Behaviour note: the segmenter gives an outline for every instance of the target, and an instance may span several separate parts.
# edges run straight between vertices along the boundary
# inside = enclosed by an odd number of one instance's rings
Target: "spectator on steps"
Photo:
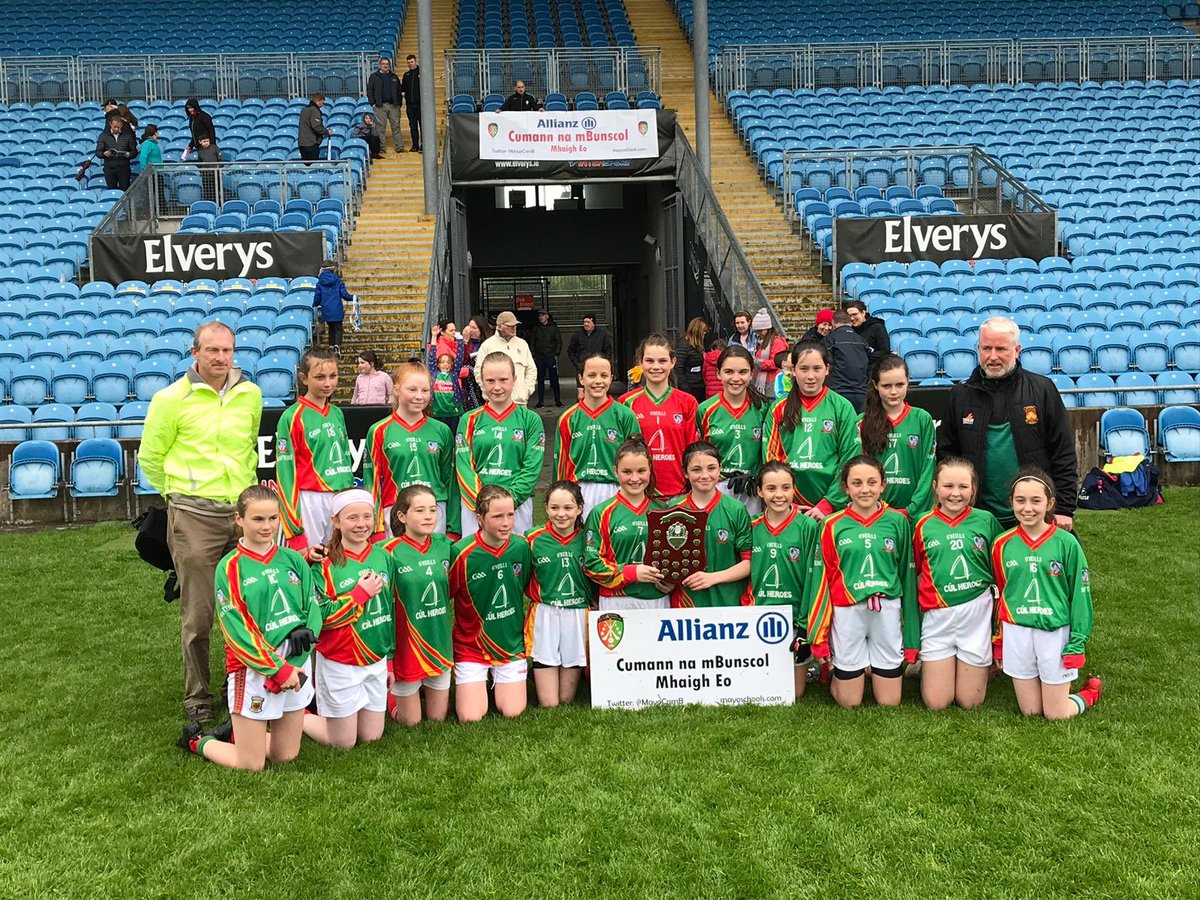
[[[356,379],[351,401],[351,405],[391,405],[393,392],[392,378],[382,367],[377,354],[370,349],[359,354],[357,360],[359,373]]]
[[[106,122],[106,127],[97,140],[96,155],[102,159],[106,184],[109,189],[127,190],[131,180],[131,160],[137,153],[135,136],[128,129],[126,123],[117,115],[112,115]]]
[[[834,311],[830,309],[823,309],[816,312],[815,324],[807,330],[800,341],[810,341],[823,342],[825,337],[829,334],[833,326]]]
[[[828,352],[830,373],[826,382],[829,388],[848,400],[857,412],[861,414],[865,408],[866,391],[870,362],[870,348],[851,326],[851,317],[844,311],[834,312],[832,329],[823,340]]]
[[[721,392],[722,387],[718,373],[718,359],[728,345],[726,340],[722,338],[715,338],[710,342],[708,351],[704,354],[703,365],[703,376],[705,387],[706,398]]]
[[[194,152],[199,146],[199,138],[206,134],[214,145],[218,141],[211,115],[201,109],[198,99],[192,97],[186,101],[185,111],[190,121],[191,138],[188,148],[188,152]]]
[[[870,349],[872,363],[891,353],[889,333],[882,319],[870,315],[864,303],[859,300],[852,300],[842,303],[842,309],[849,314],[854,329],[864,340]]]
[[[325,95],[319,92],[311,95],[308,105],[300,113],[297,141],[301,159],[309,163],[320,158],[320,145],[323,140],[331,136],[331,131],[323,125],[322,108],[325,103]]]
[[[401,81],[391,67],[391,59],[381,58],[376,72],[372,73],[367,82],[367,97],[374,111],[375,120],[379,126],[380,148],[390,126],[396,152],[402,152],[402,144],[400,126],[400,111],[403,100]],[[381,155],[380,150],[374,148],[371,152],[377,156]]]
[[[553,394],[556,407],[562,407],[560,382],[557,363],[563,347],[561,333],[549,312],[541,309],[538,313],[538,323],[532,330],[530,342],[537,370],[537,397],[536,408],[541,408],[544,402],[545,382],[549,381]]]
[[[483,403],[481,391],[473,376],[473,369],[476,363],[478,350],[484,340],[492,335],[485,316],[478,315],[471,318],[464,327],[462,331],[464,354],[463,366],[460,370],[460,381],[462,386],[464,410],[468,411],[479,407]]]
[[[730,341],[731,344],[738,344],[753,353],[757,347],[757,337],[751,326],[753,316],[749,311],[739,310],[734,314],[734,326],[735,332]]]
[[[162,152],[158,140],[158,128],[153,124],[147,125],[142,135],[138,158],[140,171],[144,171],[151,166],[161,164],[163,160]]]
[[[352,128],[352,133],[354,137],[364,140],[368,145],[371,160],[383,159],[381,134],[376,125],[376,119],[369,113],[364,113],[361,122]]]
[[[403,94],[410,131],[411,141],[410,152],[421,152],[423,148],[421,131],[420,71],[417,58],[414,54],[407,54],[406,59],[407,70],[401,78],[401,89]]]
[[[515,91],[505,101],[501,111],[540,111],[544,108],[533,95],[527,93],[525,83],[519,79],[515,85]]]
[[[776,356],[780,351],[788,349],[787,342],[775,329],[767,308],[761,308],[752,319],[751,326],[756,338],[756,346],[752,352],[755,362],[753,384],[762,395],[769,399],[774,398],[774,385],[778,368],[774,361]]]
[[[345,312],[344,301],[353,301],[354,297],[348,291],[344,283],[336,271],[336,263],[332,260],[325,260],[322,265],[314,295],[314,307],[319,307],[321,316],[328,329],[328,347],[336,354],[340,356]]]

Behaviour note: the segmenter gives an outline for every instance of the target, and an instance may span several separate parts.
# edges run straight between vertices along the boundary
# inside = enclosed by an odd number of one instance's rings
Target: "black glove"
[[[282,655],[286,658],[296,657],[307,653],[316,642],[316,636],[309,628],[301,626],[290,632],[286,639],[286,646],[285,651]]]
[[[737,472],[731,475],[727,480],[728,487],[731,492],[743,495],[753,496],[756,492],[756,478],[754,474],[743,472]]]

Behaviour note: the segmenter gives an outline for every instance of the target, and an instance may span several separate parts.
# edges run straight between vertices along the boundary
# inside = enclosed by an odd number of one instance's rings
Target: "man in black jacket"
[[[197,98],[189,98],[185,105],[185,111],[190,121],[191,139],[188,150],[194,152],[199,146],[199,140],[201,136],[206,135],[210,138],[211,143],[215,145],[218,143],[212,118],[209,114],[201,109]]]
[[[846,312],[840,311],[833,314],[832,329],[823,340],[830,358],[830,373],[826,382],[830,389],[846,398],[858,413],[862,413],[865,405],[867,380],[870,363],[870,349],[864,340],[851,326],[851,318]]]
[[[406,105],[407,114],[410,130],[411,141],[410,152],[421,152],[423,148],[421,133],[420,73],[417,57],[409,53],[406,57],[407,70],[401,80],[401,89]]]
[[[400,110],[403,99],[400,78],[392,71],[390,59],[381,58],[376,72],[372,73],[367,82],[367,97],[373,108],[376,126],[381,140],[386,140],[389,126],[391,130],[396,152],[402,152],[402,142],[400,126]]]
[[[882,319],[870,315],[864,303],[858,299],[842,303],[842,310],[849,314],[854,331],[865,341],[870,350],[871,362],[874,363],[891,352],[889,333]]]
[[[978,347],[979,365],[967,381],[950,388],[948,411],[937,432],[938,457],[958,456],[969,460],[976,468],[979,486],[975,505],[993,513],[1006,528],[1016,524],[1010,501],[1010,485],[1020,465],[1031,464],[1043,468],[1050,476],[1056,492],[1056,524],[1071,530],[1078,486],[1078,469],[1073,430],[1058,391],[1049,379],[1023,369],[1018,360],[1020,349],[1020,329],[1012,320],[996,316],[981,324]]]
[[[526,92],[526,87],[523,81],[518,80],[515,84],[515,91],[505,101],[501,111],[540,111],[543,107],[534,96]]]
[[[103,160],[103,168],[107,187],[112,189],[128,190],[131,180],[131,158],[137,155],[137,145],[132,132],[126,129],[125,124],[119,116],[111,116],[107,122],[107,127],[97,139],[96,155]]]
[[[594,315],[588,314],[583,316],[581,329],[573,335],[567,349],[567,355],[577,373],[577,381],[582,372],[584,358],[599,352],[613,362],[614,374],[616,365],[613,338],[605,331],[597,327]],[[582,397],[582,389],[580,385],[579,392]]]
[[[532,330],[529,343],[536,366],[538,379],[536,409],[543,406],[545,381],[549,380],[554,396],[555,407],[562,407],[560,382],[557,364],[558,358],[562,351],[562,340],[560,330],[547,311],[541,309],[538,313],[538,323]]]

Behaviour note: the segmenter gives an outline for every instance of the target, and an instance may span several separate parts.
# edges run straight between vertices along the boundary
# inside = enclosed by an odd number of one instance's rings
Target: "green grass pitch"
[[[840,711],[821,687],[793,708],[678,708],[632,713],[531,709],[521,720],[390,729],[377,745],[344,754],[306,742],[298,762],[257,775],[224,771],[174,747],[181,724],[177,609],[160,600],[161,577],[137,560],[124,524],[1,536],[3,613],[0,648],[0,896],[7,897],[766,897],[1200,897],[1200,703],[1196,689],[1200,602],[1200,490],[1172,490],[1160,509],[1080,515],[1079,525],[1094,575],[1097,620],[1088,667],[1107,681],[1102,703],[1083,717],[1059,725],[1019,718],[1009,683],[997,679],[982,711],[929,714],[909,681],[901,710]]]

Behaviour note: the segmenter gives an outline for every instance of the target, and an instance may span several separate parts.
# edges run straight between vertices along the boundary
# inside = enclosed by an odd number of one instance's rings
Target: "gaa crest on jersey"
[[[1056,577],[1061,575],[1063,570],[1062,564],[1058,561],[1051,561],[1048,571],[1050,575]]]
[[[1090,582],[1090,578],[1089,569],[1085,567],[1082,569],[1081,578],[1081,583],[1087,586]]]
[[[611,442],[616,442],[618,439],[618,435],[616,429],[608,429],[606,432],[606,439]]]
[[[277,453],[284,453],[288,452],[288,443],[286,439],[279,439],[277,442]]]
[[[908,436],[907,442],[909,447],[915,449],[918,445],[919,441],[919,437],[916,433]]]
[[[762,436],[762,430],[759,426],[752,429],[753,440],[761,440]]]
[[[1030,425],[1034,425],[1038,424],[1039,420],[1038,414],[1036,406],[1031,405],[1024,407],[1025,424]]]
[[[252,696],[250,699],[250,703],[249,708],[251,713],[261,713],[263,710],[265,698],[260,696]]]
[[[455,434],[455,442],[456,446],[461,447],[465,445],[465,441],[464,436],[460,434]]]
[[[623,637],[624,629],[623,617],[616,613],[604,613],[597,621],[597,635],[605,647],[610,651],[615,649],[620,643]]]
[[[729,534],[728,530],[724,529],[719,529],[717,532],[717,537],[718,543],[727,543],[729,539]]]
[[[513,432],[513,441],[524,441],[525,434],[523,429],[515,429]]]
[[[883,543],[883,547],[886,552],[894,552],[895,548],[895,541],[891,538],[885,538]]]
[[[512,569],[514,576],[519,578],[523,570],[523,563],[519,562],[512,563]]]
[[[427,444],[427,448],[430,453],[437,454],[440,450],[440,444],[435,441],[429,441]]]
[[[217,602],[222,606],[228,606],[231,602],[228,596],[222,590],[218,589],[215,594]]]
[[[442,560],[443,570],[447,573],[450,567],[450,563],[449,559]]]
[[[981,551],[985,548],[986,541],[983,535],[976,535],[973,540],[973,545],[976,550]]]
[[[673,420],[676,425],[682,424],[683,420],[683,415],[680,413],[675,413],[673,416]]]
[[[822,424],[822,433],[832,433],[834,430],[834,421],[831,419],[825,419]]]
[[[288,575],[288,579],[290,584],[299,585],[299,577],[295,571],[289,570]]]
[[[787,553],[788,557],[790,561],[795,562],[799,560],[800,556],[800,548],[796,547],[789,547]]]

